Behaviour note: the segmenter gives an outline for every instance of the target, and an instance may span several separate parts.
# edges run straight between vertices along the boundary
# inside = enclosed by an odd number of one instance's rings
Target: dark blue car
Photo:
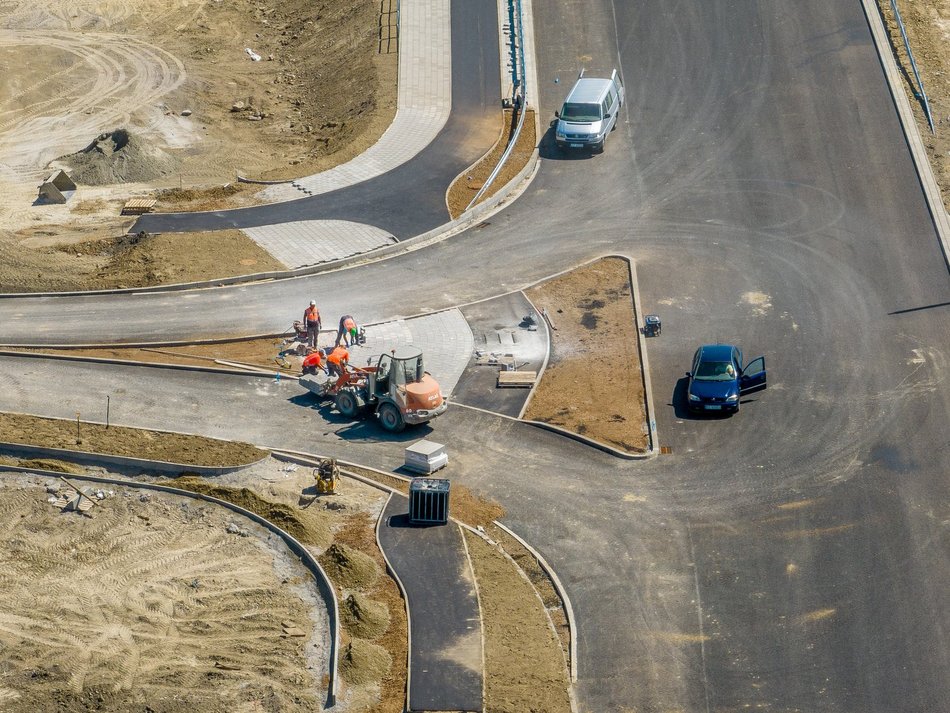
[[[766,388],[766,373],[764,357],[757,357],[743,367],[743,359],[741,351],[737,346],[717,344],[701,346],[695,353],[691,370],[687,375],[689,379],[687,394],[688,408],[694,412],[738,412],[741,395]]]

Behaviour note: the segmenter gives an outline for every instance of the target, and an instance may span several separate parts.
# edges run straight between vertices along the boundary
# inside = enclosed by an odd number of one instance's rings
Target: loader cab
[[[378,362],[375,379],[375,391],[377,395],[390,394],[394,395],[401,387],[421,381],[425,373],[422,352],[418,348],[409,346],[397,348],[390,353],[381,355]]]

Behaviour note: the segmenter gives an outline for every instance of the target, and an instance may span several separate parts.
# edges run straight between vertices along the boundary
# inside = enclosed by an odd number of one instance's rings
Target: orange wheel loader
[[[417,347],[403,346],[379,357],[376,366],[357,367],[349,366],[342,376],[323,381],[313,374],[300,377],[300,384],[320,397],[334,397],[336,407],[343,415],[355,418],[372,409],[383,428],[391,432],[401,432],[407,424],[414,425],[430,421],[445,412],[448,404],[437,382],[424,368],[422,352]]]

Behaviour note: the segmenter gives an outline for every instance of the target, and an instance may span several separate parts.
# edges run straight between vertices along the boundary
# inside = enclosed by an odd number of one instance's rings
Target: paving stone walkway
[[[391,234],[373,226],[341,220],[323,220],[319,221],[298,221],[244,229],[242,231],[290,269],[323,263],[370,251],[397,242]]]

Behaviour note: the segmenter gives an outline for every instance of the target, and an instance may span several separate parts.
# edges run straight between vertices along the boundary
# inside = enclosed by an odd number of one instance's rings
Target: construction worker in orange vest
[[[303,374],[310,374],[315,375],[318,369],[322,371],[326,374],[328,371],[324,361],[325,354],[322,350],[317,349],[311,351],[304,359],[302,364]]]
[[[320,330],[322,325],[319,310],[317,309],[315,301],[311,300],[309,307],[305,311],[303,321],[307,331],[307,346],[316,349]]]
[[[350,315],[343,315],[340,319],[335,346],[339,346],[342,342],[348,347],[357,344],[358,338],[358,328],[354,318]]]
[[[343,376],[345,368],[348,365],[349,353],[345,347],[341,346],[337,346],[326,357],[328,371],[330,375]]]

